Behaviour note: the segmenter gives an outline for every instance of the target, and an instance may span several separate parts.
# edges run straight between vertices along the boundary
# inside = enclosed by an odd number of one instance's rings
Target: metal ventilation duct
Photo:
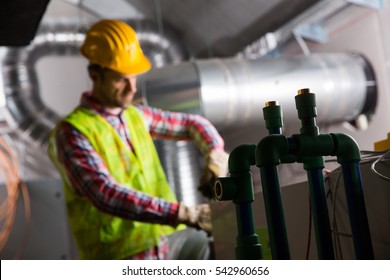
[[[5,107],[1,110],[6,110],[24,137],[26,141],[32,142],[37,147],[45,146],[49,132],[59,118],[55,112],[45,106],[41,100],[38,80],[35,69],[36,62],[42,57],[50,55],[76,55],[78,52],[78,48],[84,37],[83,33],[75,31],[75,25],[64,25],[46,26],[42,26],[40,30],[30,45],[22,48],[2,48],[0,52],[0,72],[3,82],[3,88],[0,88],[0,94],[5,96]]]
[[[221,129],[259,123],[262,119],[261,111],[266,101],[275,100],[279,101],[283,108],[284,119],[286,123],[298,122],[294,100],[297,90],[303,88],[310,88],[317,96],[317,103],[321,108],[317,119],[319,123],[334,123],[354,120],[361,114],[371,114],[375,111],[377,94],[374,73],[368,62],[361,55],[345,53],[320,53],[307,56],[281,57],[265,57],[257,60],[231,59],[219,59],[199,60],[154,70],[142,80],[141,93],[151,106],[161,107],[170,110],[184,110],[196,113],[202,114]]]

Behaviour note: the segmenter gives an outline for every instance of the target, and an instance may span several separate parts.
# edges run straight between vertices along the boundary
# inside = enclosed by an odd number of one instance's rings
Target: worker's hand
[[[179,211],[178,216],[178,222],[185,224],[188,226],[204,230],[209,233],[212,231],[211,216],[210,206],[207,204],[202,204],[194,206],[188,206],[183,203],[180,203]]]
[[[228,161],[229,155],[225,151],[218,149],[212,150],[206,158],[206,163],[205,167],[202,172],[199,184],[198,189],[204,196],[210,199],[214,197],[214,188],[215,182],[218,177],[226,177],[228,170]]]

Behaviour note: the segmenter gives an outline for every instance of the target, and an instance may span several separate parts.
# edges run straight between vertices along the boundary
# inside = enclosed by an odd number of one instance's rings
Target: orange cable
[[[15,219],[17,207],[17,201],[21,190],[24,203],[25,228],[23,238],[17,251],[15,258],[20,258],[23,252],[27,240],[28,230],[31,219],[31,214],[30,201],[27,186],[21,179],[20,165],[16,155],[10,145],[0,136],[0,173],[4,176],[6,193],[4,200],[0,200],[0,222],[2,226],[0,229],[0,253],[4,248],[10,235]]]

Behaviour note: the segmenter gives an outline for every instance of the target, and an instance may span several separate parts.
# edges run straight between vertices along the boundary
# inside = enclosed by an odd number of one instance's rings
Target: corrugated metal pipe
[[[22,155],[22,162],[26,175],[31,177],[40,176],[49,176],[56,175],[57,173],[48,159],[45,152],[47,144],[47,140],[49,132],[59,118],[57,114],[45,105],[41,100],[38,79],[35,68],[37,61],[44,56],[52,55],[56,56],[71,55],[77,55],[78,51],[78,47],[84,37],[83,33],[76,30],[76,25],[72,24],[58,24],[54,25],[43,25],[30,45],[26,47],[0,47],[0,98],[3,102],[0,107],[1,114],[5,116],[8,127],[5,127],[2,132],[10,132],[11,137],[18,143],[19,151]]]
[[[31,142],[36,147],[41,147],[46,145],[48,133],[59,118],[57,114],[45,105],[41,100],[38,80],[35,68],[37,61],[43,57],[51,55],[58,56],[78,54],[78,47],[81,43],[84,37],[83,33],[76,31],[73,24],[60,24],[55,25],[43,25],[30,45],[26,47],[10,48],[2,48],[0,60],[0,69],[3,82],[3,87],[0,91],[5,97],[5,107],[1,110],[7,110],[18,130],[22,132],[25,140]]]

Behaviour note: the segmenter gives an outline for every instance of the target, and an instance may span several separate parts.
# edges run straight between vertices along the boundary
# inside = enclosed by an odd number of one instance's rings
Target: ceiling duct
[[[299,89],[306,88],[317,94],[316,98],[320,108],[317,119],[319,123],[334,123],[353,120],[363,113],[369,115],[374,112],[376,105],[377,92],[374,73],[368,61],[358,54],[342,53],[317,53],[309,56],[277,57],[265,57],[255,60],[247,60],[238,58],[199,60],[153,70],[146,76],[142,77],[140,94],[146,99],[149,105],[163,108],[169,110],[185,110],[203,115],[221,129],[246,125],[258,124],[262,119],[262,109],[266,101],[277,100],[283,108],[284,119],[285,123],[299,122],[296,113],[294,97]]]
[[[45,56],[50,56],[77,55],[79,46],[84,38],[83,32],[77,32],[74,24],[57,24],[55,25],[43,25],[29,46],[25,47],[17,47],[1,48],[0,67],[1,78],[3,82],[3,88],[0,88],[0,94],[4,97],[5,103],[3,108],[12,119],[12,125],[22,132],[22,134],[27,141],[34,143],[36,147],[41,147],[46,145],[48,134],[51,129],[59,118],[57,114],[45,106],[41,99],[39,85],[35,67],[38,60]]]

